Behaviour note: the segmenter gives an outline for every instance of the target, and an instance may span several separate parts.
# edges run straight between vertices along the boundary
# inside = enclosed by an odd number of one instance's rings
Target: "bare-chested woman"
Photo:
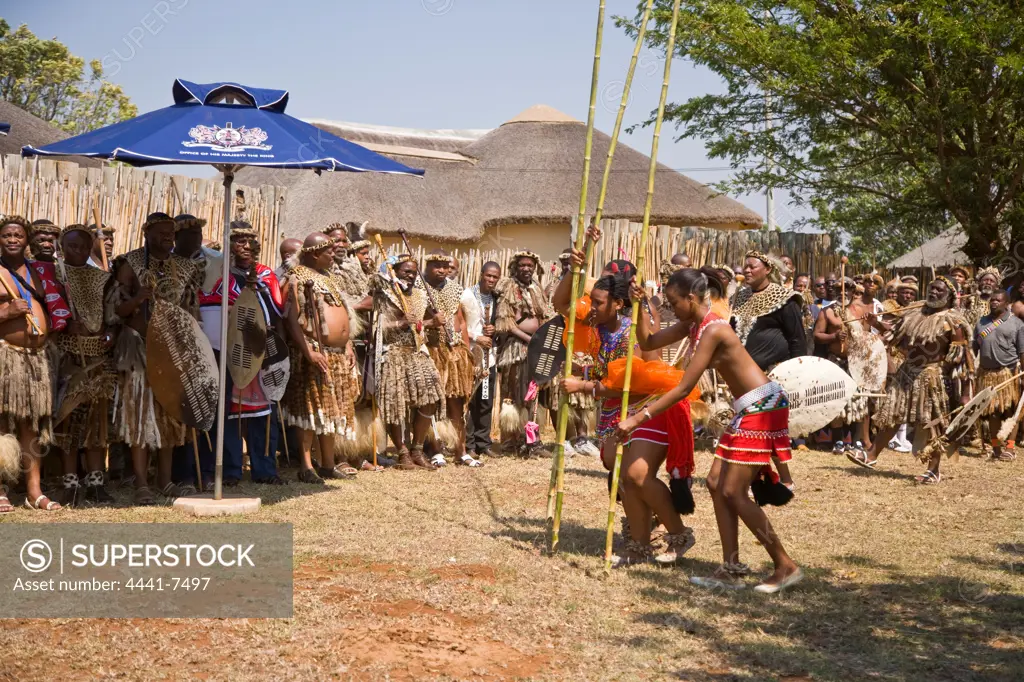
[[[791,458],[788,431],[788,398],[781,386],[769,380],[747,352],[732,329],[710,310],[708,303],[708,278],[697,270],[683,269],[673,274],[663,290],[678,319],[677,324],[641,340],[641,347],[650,348],[674,343],[689,333],[693,352],[683,378],[679,384],[641,412],[619,423],[616,436],[625,440],[633,430],[670,408],[688,395],[708,367],[717,370],[736,399],[734,406],[736,416],[716,447],[715,461],[706,480],[713,498],[723,552],[723,564],[710,578],[691,578],[696,585],[737,589],[745,586],[740,578],[750,570],[738,561],[738,520],[742,519],[773,559],[775,570],[770,577],[755,588],[758,592],[775,593],[796,584],[803,578],[802,572],[787,553],[764,512],[747,494],[751,485],[771,463],[772,454],[784,463]]]

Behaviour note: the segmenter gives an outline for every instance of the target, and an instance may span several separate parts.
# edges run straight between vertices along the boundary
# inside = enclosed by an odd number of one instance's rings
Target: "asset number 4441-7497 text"
[[[190,591],[205,591],[211,581],[210,577],[201,577],[181,578],[177,577],[165,578],[133,578],[128,580],[125,585],[126,589],[131,590],[164,591],[175,591],[179,590]]]

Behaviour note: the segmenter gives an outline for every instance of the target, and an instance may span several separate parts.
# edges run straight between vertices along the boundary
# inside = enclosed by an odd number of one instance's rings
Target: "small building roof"
[[[970,259],[960,250],[967,242],[966,236],[961,228],[957,226],[949,229],[889,263],[889,268],[904,268],[928,266],[940,267],[961,264],[970,264]]]
[[[6,136],[0,136],[0,155],[21,154],[21,148],[26,145],[41,146],[66,139],[70,136],[58,128],[9,102],[0,101],[0,121],[11,124],[10,133]],[[71,161],[82,167],[100,168],[103,164],[101,160],[84,157],[48,157],[54,160]]]
[[[528,108],[494,130],[418,130],[312,120],[318,127],[427,171],[422,179],[363,173],[290,173],[293,177],[283,182],[278,172],[271,181],[263,169],[242,169],[237,176],[242,184],[284,184],[289,187],[281,223],[289,234],[300,234],[335,221],[369,221],[370,229],[392,234],[401,229],[416,237],[453,242],[477,242],[488,227],[509,224],[538,223],[572,223],[578,208],[586,129],[583,123],[544,104]],[[763,223],[761,216],[735,201],[660,163],[656,177],[652,224],[676,226],[702,226],[735,229],[759,228]],[[605,208],[606,218],[642,220],[650,157],[621,143],[617,146]],[[595,209],[610,137],[599,130],[594,131],[588,213]]]

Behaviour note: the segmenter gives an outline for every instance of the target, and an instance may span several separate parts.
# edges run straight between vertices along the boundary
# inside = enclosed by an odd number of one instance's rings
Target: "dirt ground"
[[[244,485],[241,492],[263,496],[264,507],[244,520],[295,524],[295,612],[290,620],[5,620],[1,629],[0,680],[184,679],[361,680],[780,680],[1019,680],[1024,678],[1024,528],[1020,489],[1024,463],[994,464],[972,456],[948,466],[940,486],[920,487],[911,478],[923,468],[907,455],[887,454],[879,472],[867,472],[830,453],[800,452],[793,463],[798,497],[785,508],[768,510],[785,544],[809,576],[799,588],[779,596],[707,592],[688,585],[689,575],[709,573],[721,558],[709,495],[696,483],[697,513],[686,521],[695,528],[698,544],[677,568],[635,567],[602,578],[601,563],[607,502],[604,473],[597,461],[579,455],[568,462],[561,553],[547,557],[544,514],[549,461],[490,460],[484,469],[451,468],[435,473],[361,473],[358,480],[332,482],[326,491],[295,483],[283,489]],[[193,520],[167,508],[68,511],[52,516],[18,510],[0,523],[79,521],[184,522]],[[741,531],[741,557],[764,574],[768,559],[749,533]],[[699,452],[697,472],[706,472],[712,457]]]

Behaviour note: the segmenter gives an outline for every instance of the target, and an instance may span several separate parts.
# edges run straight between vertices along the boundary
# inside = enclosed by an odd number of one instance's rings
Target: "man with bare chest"
[[[43,283],[25,253],[33,230],[27,221],[17,216],[8,216],[0,220],[0,277],[3,285],[0,289],[0,514],[13,511],[4,482],[15,482],[20,472],[24,471],[27,495],[24,505],[34,509],[54,512],[62,506],[43,495],[40,483],[42,448],[52,443],[52,408],[51,367],[44,349],[50,330]]]
[[[352,478],[358,472],[347,464],[334,465],[337,440],[354,438],[354,404],[360,392],[350,345],[352,315],[343,291],[331,273],[335,251],[334,241],[320,231],[307,236],[299,255],[300,264],[288,273],[283,283],[283,294],[287,309],[285,324],[293,351],[291,377],[281,406],[286,424],[302,430],[302,470],[299,475],[299,482],[324,485],[324,478]],[[319,469],[313,469],[311,453],[314,437],[318,443]]]
[[[947,441],[944,435],[952,405],[966,403],[969,397],[974,371],[972,354],[969,345],[971,330],[962,312],[956,308],[957,286],[950,280],[940,275],[928,287],[925,307],[905,312],[896,328],[893,343],[906,353],[906,359],[886,387],[886,395],[876,415],[879,431],[872,448],[863,453],[847,453],[850,459],[864,468],[874,469],[881,451],[893,436],[901,423],[915,424],[913,451],[929,468],[915,480],[926,485],[940,482],[939,466],[942,454],[950,455],[955,450],[958,443]]]
[[[528,447],[525,428],[528,422],[535,420],[538,391],[537,385],[531,379],[527,359],[527,347],[533,335],[546,320],[553,316],[554,311],[534,277],[540,259],[535,253],[524,250],[513,254],[510,266],[510,276],[502,279],[494,289],[498,301],[495,328],[499,339],[498,362],[502,400],[499,423],[503,448],[511,453],[527,456],[539,454],[541,447],[539,440]]]

